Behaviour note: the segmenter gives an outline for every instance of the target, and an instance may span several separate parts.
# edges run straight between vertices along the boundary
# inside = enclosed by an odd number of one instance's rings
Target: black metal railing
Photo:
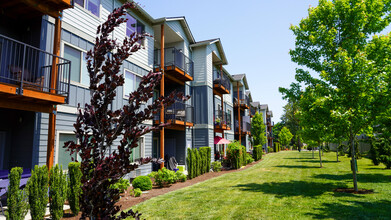
[[[243,123],[242,132],[251,132],[251,123],[250,122],[246,122],[244,121]]]
[[[237,92],[234,92],[234,98],[236,98],[236,100],[235,101],[240,103],[235,103],[237,104],[250,106],[250,101],[249,97],[240,91],[239,94],[239,99],[238,96]]]
[[[164,57],[164,65],[165,67],[169,66],[176,67],[182,70],[186,74],[192,77],[194,76],[194,63],[191,59],[186,56],[179,50],[173,47],[169,48],[165,48],[164,51],[165,56]],[[160,54],[161,49],[156,49],[154,52],[154,68],[160,68],[161,63]]]
[[[69,93],[70,79],[71,61],[65,59],[37,48],[2,35],[0,35],[0,82],[11,84],[18,85],[19,94],[23,94],[23,89],[32,89],[44,92],[48,92],[55,91],[55,94],[64,95],[68,97]],[[55,86],[51,85],[52,77],[54,77],[53,73],[57,71],[57,79],[55,79]],[[52,70],[54,61],[56,70]]]
[[[230,81],[226,75],[220,70],[214,70],[213,73],[213,81],[214,85],[217,85],[222,86],[229,91],[230,91]]]
[[[216,110],[215,113],[214,118],[214,122],[215,126],[225,126],[230,128],[231,126],[231,115],[224,111],[220,110]]]
[[[190,123],[194,123],[194,107],[181,101],[175,101],[175,103],[168,107],[164,109],[165,116],[165,123],[169,120],[174,121],[181,121]],[[155,113],[154,120],[159,122],[160,118],[160,111],[158,111],[156,115]]]

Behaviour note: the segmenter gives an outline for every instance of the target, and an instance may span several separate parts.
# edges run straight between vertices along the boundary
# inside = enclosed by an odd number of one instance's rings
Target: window
[[[125,74],[124,95],[125,97],[129,97],[129,94],[137,89],[141,81],[141,76],[135,74],[127,70],[125,70]]]
[[[63,147],[67,141],[72,141],[77,142],[76,136],[77,135],[73,134],[60,133],[59,136],[57,152],[57,160],[56,158],[57,164],[62,165],[63,170],[68,170],[68,165],[71,161],[72,162],[71,156],[69,151],[66,151],[65,147],[64,149]],[[75,160],[76,153],[73,156]],[[79,160],[81,158],[77,156]]]
[[[130,15],[128,13],[126,16],[127,20],[126,31],[126,35],[129,36],[135,32],[141,34],[145,32],[145,26],[139,21]]]
[[[85,8],[93,14],[99,17],[100,0],[74,0],[74,2],[84,8]]]
[[[89,81],[89,77],[86,65],[87,65],[86,57],[86,53],[65,44],[64,45],[64,58],[70,60],[72,65],[71,66],[71,76],[70,80],[74,82],[80,83],[88,86],[90,82]]]
[[[144,137],[140,137],[138,141],[138,145],[137,147],[132,149],[132,152],[130,158],[131,156],[130,160],[133,162],[137,159],[145,157],[144,152]]]

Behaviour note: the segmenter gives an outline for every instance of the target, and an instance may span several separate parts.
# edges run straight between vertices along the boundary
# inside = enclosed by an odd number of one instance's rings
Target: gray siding
[[[193,98],[194,96],[193,104],[194,102],[195,120],[196,124],[206,124],[213,125],[213,109],[210,108],[213,107],[213,89],[207,86],[196,86],[194,87],[193,88]]]
[[[184,40],[183,42],[178,42],[176,46],[174,46],[178,48],[176,49],[182,49],[184,54],[189,57],[191,57],[189,49],[189,41],[182,26],[179,21],[168,21],[167,24],[170,28]]]
[[[194,78],[193,85],[207,85],[206,82],[207,73],[206,64],[206,47],[198,47],[193,49],[193,53],[194,69]]]

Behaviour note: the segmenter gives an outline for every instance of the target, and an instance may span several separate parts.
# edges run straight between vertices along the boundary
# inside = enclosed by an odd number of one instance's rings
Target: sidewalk
[[[49,203],[46,209],[45,219],[50,219],[50,218]],[[27,216],[26,214],[25,220],[31,220],[30,211],[28,211]],[[6,217],[1,213],[1,209],[0,211],[0,220],[6,220]],[[70,209],[70,206],[68,205],[64,205],[64,210],[66,210]],[[3,207],[5,211],[7,208],[7,207]]]

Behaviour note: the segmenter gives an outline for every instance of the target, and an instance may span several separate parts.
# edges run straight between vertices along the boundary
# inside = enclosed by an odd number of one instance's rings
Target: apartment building
[[[245,74],[237,74],[231,76],[234,80],[233,85],[233,90],[234,110],[235,132],[235,139],[242,143],[241,144],[245,146],[248,153],[251,149],[251,142],[250,138],[251,134],[250,106],[250,99],[247,92],[249,88],[247,83],[247,79]]]
[[[15,166],[31,168],[35,165],[44,165],[61,164],[65,170],[71,159],[68,153],[61,147],[69,140],[77,141],[73,132],[77,114],[78,103],[82,106],[90,101],[89,79],[86,67],[86,54],[93,46],[97,26],[106,20],[107,16],[113,9],[121,6],[122,0],[54,0],[49,2],[34,1],[5,3],[0,3],[7,13],[0,14],[0,109],[2,122],[0,126],[0,169],[8,169]],[[208,146],[212,147],[212,160],[217,149],[214,143],[214,137],[219,136],[231,141],[240,140],[250,151],[250,117],[249,104],[251,96],[248,92],[247,78],[244,74],[232,75],[223,67],[228,64],[220,38],[196,42],[184,17],[173,17],[153,18],[140,7],[129,10],[125,18],[129,20],[115,30],[111,37],[120,41],[134,32],[152,35],[139,43],[145,48],[135,53],[124,62],[121,71],[125,79],[125,85],[116,91],[117,96],[111,107],[118,110],[127,102],[128,94],[136,89],[142,77],[150,71],[163,71],[163,78],[160,84],[155,90],[155,97],[167,95],[173,91],[181,92],[192,97],[185,102],[178,100],[170,107],[163,109],[150,121],[146,121],[145,126],[164,123],[169,125],[161,130],[144,135],[132,155],[133,159],[144,157],[166,158],[175,157],[179,165],[185,166],[187,148]],[[131,176],[145,175],[154,170],[160,169],[158,165],[148,164],[138,168]]]

